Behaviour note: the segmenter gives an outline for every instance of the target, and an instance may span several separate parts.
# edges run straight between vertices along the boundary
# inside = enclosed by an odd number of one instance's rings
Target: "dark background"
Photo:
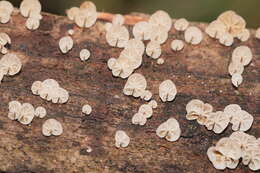
[[[103,11],[107,12],[116,13],[126,14],[132,12],[141,12],[150,14],[159,9],[165,10],[170,14],[172,18],[177,18],[184,17],[191,21],[197,21],[208,22],[213,20],[222,12],[228,10],[234,10],[246,20],[248,25],[247,26],[252,28],[256,28],[260,26],[260,0],[93,0],[97,7],[98,11]],[[50,12],[56,14],[64,15],[65,10],[73,6],[79,6],[80,3],[86,0],[40,0],[43,7],[43,11]],[[21,0],[8,0],[18,7],[21,1]]]

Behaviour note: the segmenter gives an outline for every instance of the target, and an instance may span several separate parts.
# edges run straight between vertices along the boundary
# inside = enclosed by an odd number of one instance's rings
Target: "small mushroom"
[[[191,102],[190,100],[186,106],[186,113],[187,111],[186,118],[189,120],[195,120],[199,118],[199,117],[203,115],[204,111],[204,102],[198,99],[192,99]]]
[[[64,36],[66,37],[62,37],[59,41],[59,47],[62,53],[65,54],[71,50],[73,46],[73,41],[71,37],[69,36]]]
[[[116,25],[112,25],[108,31],[107,31],[106,35],[106,39],[108,43],[110,46],[122,48],[125,47],[129,39],[129,33],[126,27],[124,26]]]
[[[246,131],[249,130],[252,125],[253,121],[253,119],[254,119],[252,115],[247,112],[243,110],[239,110],[241,111],[237,111],[236,115],[232,116],[230,123],[232,124],[232,130],[236,131],[238,130],[242,131]]]
[[[45,136],[52,136],[50,135],[58,136],[62,134],[63,133],[63,129],[61,123],[58,121],[54,119],[49,119],[45,121],[42,126],[42,134]]]
[[[257,148],[246,150],[246,153],[245,151],[243,157],[242,161],[244,165],[248,165],[249,168],[254,171],[260,170],[260,152],[259,147]]]
[[[120,14],[115,14],[112,20],[112,24],[115,25],[123,25],[124,24],[124,20],[126,20],[123,18],[125,17]]]
[[[117,132],[116,130],[115,139],[115,146],[118,148],[122,147],[126,147],[128,146],[130,142],[130,138],[129,137],[124,131],[120,130],[118,130]]]
[[[6,68],[7,69],[6,74],[12,76],[16,74],[20,71],[22,67],[22,63],[19,57],[16,55],[12,53],[7,53],[9,54],[4,55],[0,61],[0,65]]]
[[[243,31],[236,36],[240,41],[244,42],[248,40],[250,36],[250,31],[248,29],[244,29]]]
[[[145,48],[145,47],[144,43],[140,40],[136,39],[130,39],[127,43],[125,47],[125,50],[121,52],[121,54],[122,56],[122,52],[129,51],[127,52],[132,52],[132,54],[136,54],[138,56],[142,56],[144,52]],[[132,58],[134,58],[133,56]]]
[[[234,73],[232,76],[231,80],[233,85],[236,87],[237,87],[242,83],[243,79],[242,75],[238,73]]]
[[[144,105],[141,105],[138,111],[138,113],[142,114],[146,119],[151,117],[153,113],[152,107],[151,106],[147,104],[142,104]]]
[[[62,88],[58,88],[58,90],[57,90],[59,94],[58,103],[61,103],[62,104],[67,102],[69,98],[69,94],[68,91]]]
[[[235,160],[237,160],[242,156],[242,152],[240,147],[238,143],[234,140],[230,138],[226,137],[225,137],[223,138],[222,138],[218,141],[216,145],[216,149],[221,153],[227,157],[231,158]]]
[[[129,48],[126,48],[121,52],[119,57],[117,61],[120,63],[120,64],[126,66],[124,67],[125,71],[127,69],[125,68],[136,69],[141,66],[142,62],[142,56],[143,54],[141,49],[143,48],[137,47],[136,48],[132,47],[133,48],[127,47]],[[124,63],[128,62],[127,63],[127,64]],[[137,44],[136,46],[138,46]]]
[[[77,25],[78,26],[84,28],[89,28],[95,24],[97,19],[97,17],[98,15],[96,10],[90,9],[80,9],[78,13],[76,14],[75,18],[75,22]]]
[[[251,61],[253,56],[252,53],[251,49],[247,46],[241,46],[237,47],[233,50],[232,55],[232,62],[240,63],[244,65],[244,66],[248,65]]]
[[[19,119],[19,118],[21,114],[20,115],[22,105],[21,104],[20,102],[16,101],[11,101],[10,103],[9,101],[8,107],[9,109],[8,118],[12,120],[16,120]]]
[[[245,133],[241,131],[236,131],[231,134],[229,138],[230,138],[236,141],[236,143],[240,146],[242,153],[243,151],[242,158],[245,153],[247,149],[248,150],[252,149],[252,145],[253,143],[253,148],[257,148],[257,144],[256,141],[257,143],[256,137],[253,136]]]
[[[96,11],[96,6],[93,2],[89,1],[85,1],[80,5],[80,9],[91,10]]]
[[[160,10],[157,11],[153,14],[150,16],[149,23],[154,26],[159,26],[161,28],[166,30],[167,33],[171,28],[172,24],[172,20],[167,12]]]
[[[135,73],[130,76],[129,77],[124,87],[123,92],[126,95],[133,95],[135,97],[140,97],[145,89],[146,89],[147,84],[146,80],[144,76],[138,73]]]
[[[141,22],[136,23],[133,28],[133,34],[135,39],[144,40],[149,40],[150,38],[150,34],[149,29],[150,31],[151,27],[149,23],[145,21],[141,21]]]
[[[41,106],[40,106],[36,108],[35,111],[35,116],[40,118],[44,118],[47,114],[47,112],[45,108]]]
[[[164,102],[169,101],[173,101],[177,93],[177,90],[175,84],[170,80],[166,80],[162,82],[159,87],[159,95],[162,101]]]
[[[178,40],[176,39],[171,42],[171,47],[173,51],[179,51],[183,49],[184,45],[184,44],[182,40]]]
[[[189,24],[189,23],[185,18],[181,18],[177,20],[176,20],[174,24],[175,29],[178,31],[184,31],[188,28]]]
[[[256,31],[255,36],[257,39],[260,39],[260,26]]]
[[[144,126],[142,125],[145,125],[147,121],[147,118],[142,114],[138,112],[139,113],[134,114],[134,116],[132,118],[132,124]]]
[[[162,58],[158,58],[157,60],[157,64],[161,65],[164,64],[164,59]]]
[[[147,104],[150,105],[153,109],[157,108],[158,104],[157,104],[156,100],[152,100]]]
[[[224,109],[224,112],[227,114],[230,119],[234,116],[236,116],[239,111],[241,111],[241,107],[239,105],[235,104],[231,104],[227,105]]]
[[[161,53],[161,48],[159,43],[155,41],[151,41],[147,44],[146,49],[146,54],[150,57],[154,59],[156,59],[160,57]]]
[[[223,33],[225,34],[221,34],[219,37],[219,42],[223,45],[227,46],[231,46],[233,44],[234,40],[232,35],[228,33]]]
[[[83,61],[85,61],[89,59],[90,55],[90,51],[87,49],[82,49],[80,52],[80,59]]]
[[[244,68],[243,64],[239,63],[241,62],[236,62],[232,61],[229,65],[228,67],[228,71],[231,76],[234,74],[242,74],[244,70]]]
[[[27,17],[29,17],[32,12],[40,14],[41,10],[41,5],[39,0],[23,0],[20,5],[20,14],[21,12],[22,16]]]
[[[216,111],[218,112],[213,112],[209,114],[206,120],[205,125],[208,130],[212,130],[217,134],[219,134],[223,132],[227,127],[230,121],[230,119],[228,115],[224,112],[220,111]]]
[[[165,31],[165,29],[160,27],[161,26],[156,26],[152,25],[149,29],[148,33],[149,37],[149,38],[151,41],[155,41],[159,43],[160,44],[161,44],[165,43],[168,37],[168,33],[166,29]]]
[[[31,123],[34,117],[35,111],[34,107],[29,103],[23,103],[21,106],[20,115],[18,119],[19,122],[25,125],[27,125]]]
[[[87,115],[90,115],[92,111],[92,107],[88,104],[85,104],[82,108],[82,112]]]
[[[1,32],[0,35],[0,44],[3,46],[7,44],[11,44],[11,40],[8,34]]]
[[[148,90],[144,90],[141,96],[140,97],[146,101],[148,101],[152,98],[152,94],[151,91]]]
[[[67,10],[66,11],[67,17],[71,20],[75,20],[75,19],[79,12],[79,8],[77,7],[73,7]]]
[[[160,138],[164,138],[165,137],[168,141],[173,142],[178,140],[180,136],[181,132],[181,129],[180,129],[178,121],[174,118],[169,118],[166,122],[162,123],[156,130],[157,137],[158,135]]]
[[[222,34],[226,33],[226,27],[222,22],[218,20],[215,20],[209,24],[206,28],[205,31],[209,36],[213,38],[217,38],[217,39],[221,37],[222,35]]]
[[[35,30],[39,28],[40,24],[40,20],[33,18],[28,18],[26,21],[26,25],[27,29],[31,30]]]
[[[191,26],[187,28],[184,34],[184,37],[186,42],[191,44],[196,45],[200,43],[202,41],[203,37],[202,33],[200,29],[194,26]]]
[[[70,36],[74,35],[74,30],[73,29],[69,29],[68,32],[68,33]]]
[[[1,11],[3,9],[5,9],[5,12],[10,15],[11,15],[12,11],[13,13],[14,8],[12,4],[13,3],[9,3],[11,2],[5,0],[1,0],[0,3],[0,7]]]
[[[127,58],[121,57],[116,60],[116,63],[115,61],[113,65],[112,72],[113,76],[118,77],[124,78],[123,79],[128,77],[132,74],[134,70],[133,66],[135,66],[138,64],[133,64],[133,61],[131,61]],[[110,63],[109,65],[111,65]]]

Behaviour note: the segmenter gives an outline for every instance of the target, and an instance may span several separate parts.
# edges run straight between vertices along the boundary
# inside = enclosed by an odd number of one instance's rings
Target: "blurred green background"
[[[150,14],[154,12],[159,9],[165,10],[170,14],[172,18],[177,18],[184,17],[191,21],[197,21],[208,22],[213,20],[222,12],[228,10],[234,10],[244,18],[247,22],[247,26],[252,28],[256,28],[260,26],[260,0],[93,0],[97,7],[98,11],[103,11],[107,12],[116,13],[126,14],[132,12],[141,12]],[[40,0],[43,7],[43,11],[50,12],[56,14],[65,15],[65,10],[73,6],[78,6],[85,0]],[[10,0],[15,6],[19,6],[21,0]]]

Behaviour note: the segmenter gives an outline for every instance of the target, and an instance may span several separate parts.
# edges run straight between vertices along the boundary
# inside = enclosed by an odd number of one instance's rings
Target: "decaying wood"
[[[12,40],[10,51],[19,55],[23,62],[22,72],[14,77],[5,77],[0,87],[0,171],[11,173],[17,172],[58,173],[86,172],[93,173],[119,173],[123,172],[139,173],[208,172],[212,173],[216,172],[206,155],[207,149],[218,141],[221,137],[228,136],[232,133],[231,126],[220,135],[215,134],[194,122],[185,119],[185,106],[190,99],[198,98],[213,105],[216,110],[222,110],[227,104],[236,103],[249,112],[254,116],[254,123],[248,133],[260,138],[260,121],[259,100],[260,80],[259,76],[260,60],[260,41],[252,36],[249,41],[242,43],[236,40],[232,47],[224,47],[214,40],[205,35],[203,42],[197,46],[185,45],[185,49],[177,53],[171,52],[170,41],[175,38],[183,39],[183,34],[173,29],[170,32],[168,41],[163,46],[162,56],[165,60],[165,64],[157,65],[155,61],[144,55],[144,64],[136,71],[145,75],[148,83],[148,89],[152,91],[159,105],[154,111],[153,117],[143,127],[131,125],[131,119],[143,101],[122,95],[122,90],[126,81],[118,78],[113,77],[106,64],[107,60],[111,57],[118,57],[121,49],[110,47],[105,40],[104,22],[99,20],[91,29],[80,29],[65,17],[51,15],[45,13],[39,29],[35,31],[28,31],[25,27],[26,19],[16,13],[9,23],[0,25],[0,30],[9,34]],[[236,46],[245,44],[252,48],[254,56],[252,63],[243,72],[244,82],[238,89],[234,89],[231,84],[227,69],[232,51]],[[58,81],[62,87],[69,91],[70,98],[67,104],[60,105],[50,103],[31,93],[30,88],[32,83],[37,80],[44,80],[48,78],[52,78]],[[49,114],[43,119],[35,118],[29,127],[7,118],[8,104],[11,100],[31,103],[35,106],[44,106]],[[175,117],[180,123],[182,132],[181,137],[177,142],[168,142],[156,136],[155,129],[170,117]],[[175,101],[168,103],[161,103],[158,94],[158,86],[164,79],[172,79],[179,90]],[[41,127],[46,118],[55,118],[61,122],[64,128],[64,133],[58,137],[44,137],[41,132]],[[72,28],[76,31],[73,36],[74,47],[68,54],[62,55],[58,47],[58,42],[61,37],[67,34],[67,30]],[[114,134],[117,129],[125,130],[131,139],[130,145],[122,150],[114,147]],[[91,58],[86,62],[81,62],[78,56],[81,48],[88,48],[91,52]],[[94,110],[90,116],[84,116],[81,112],[81,107],[88,102]],[[248,168],[240,164],[236,170],[225,170],[225,172],[251,172]],[[206,24],[193,24],[204,30]],[[87,153],[88,147],[92,147],[92,152]],[[129,24],[133,24],[133,20],[129,16]],[[131,25],[128,30],[132,30]]]

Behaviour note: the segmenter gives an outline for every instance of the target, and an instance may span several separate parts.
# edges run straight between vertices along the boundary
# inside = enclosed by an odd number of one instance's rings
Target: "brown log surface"
[[[130,120],[144,101],[123,95],[122,91],[126,80],[114,78],[106,63],[110,57],[117,57],[122,49],[112,48],[106,43],[105,36],[104,21],[99,20],[91,29],[80,29],[65,17],[52,15],[44,13],[39,30],[31,32],[25,28],[25,18],[18,14],[12,16],[12,20],[7,24],[0,24],[0,31],[8,33],[12,40],[10,51],[16,53],[23,61],[22,71],[14,77],[5,77],[0,86],[0,171],[11,173],[25,172],[46,173],[70,173],[74,172],[103,173],[145,173],[206,172],[219,172],[212,165],[206,155],[207,149],[218,141],[221,137],[229,136],[232,132],[230,124],[223,134],[217,135],[195,122],[186,120],[185,115],[185,106],[190,99],[197,98],[213,105],[215,110],[223,110],[227,104],[236,103],[254,116],[253,127],[247,132],[260,138],[260,120],[259,101],[260,79],[259,75],[260,63],[260,41],[252,35],[249,41],[242,43],[236,40],[231,47],[222,46],[217,41],[210,38],[205,34],[202,43],[196,46],[186,44],[183,50],[176,53],[171,50],[170,43],[174,38],[183,39],[183,33],[171,30],[167,42],[162,45],[163,51],[161,57],[165,59],[165,64],[159,65],[153,60],[144,55],[142,67],[135,71],[141,73],[147,78],[148,86],[159,104],[152,117],[144,127],[132,125]],[[244,81],[238,89],[234,89],[231,84],[227,69],[233,49],[240,45],[248,45],[252,50],[254,56],[252,62],[243,73]],[[33,82],[37,80],[44,80],[48,78],[52,78],[58,81],[61,86],[69,91],[70,95],[68,103],[62,105],[50,103],[32,94],[30,89]],[[29,127],[18,122],[8,119],[8,102],[13,100],[32,103],[35,107],[42,105],[47,109],[48,115],[43,119],[35,118]],[[171,117],[176,118],[179,122],[182,130],[181,137],[177,142],[169,142],[156,136],[155,131],[158,126]],[[177,98],[172,102],[166,103],[161,102],[158,95],[158,86],[165,79],[170,79],[174,81],[178,90]],[[41,134],[42,123],[48,118],[55,118],[61,122],[65,132],[59,137],[46,137]],[[76,31],[73,36],[74,46],[70,52],[64,55],[59,51],[58,42],[61,37],[67,34],[67,30],[72,28]],[[114,145],[114,137],[115,131],[120,129],[125,130],[132,140],[127,148],[117,149]],[[88,48],[91,52],[91,58],[86,62],[81,62],[79,58],[79,51],[83,48]],[[88,102],[93,109],[91,116],[84,116],[81,112],[81,107]],[[225,169],[225,172],[250,172],[249,168],[241,164],[234,170]],[[191,23],[204,30],[207,24]],[[88,147],[92,147],[92,152],[87,152]],[[133,26],[128,25],[130,32]]]

